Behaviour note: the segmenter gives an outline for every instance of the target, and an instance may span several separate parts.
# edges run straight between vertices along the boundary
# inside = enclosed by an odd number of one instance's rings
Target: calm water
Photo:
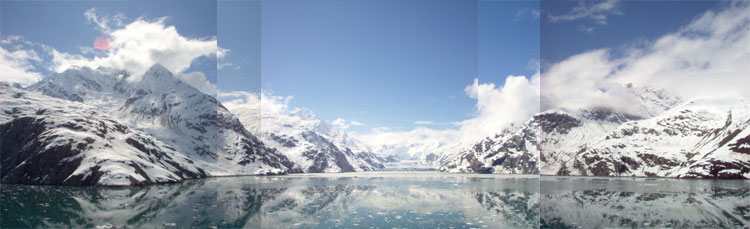
[[[676,179],[618,178],[562,177],[541,177],[542,196],[540,202],[542,228],[608,227],[627,228],[651,227],[704,228],[741,228],[750,226],[750,180],[710,180]]]
[[[202,179],[171,185],[159,185],[135,188],[56,187],[44,186],[2,185],[0,195],[0,228],[19,227],[130,227],[135,228],[152,227],[285,228],[308,228],[312,227],[333,228],[414,228],[481,228],[516,227],[520,228],[539,227],[539,177],[535,176],[461,175],[431,172],[379,172],[375,173],[360,173],[258,177],[237,177]]]
[[[434,172],[378,172],[374,173],[359,173],[257,177],[233,177],[196,180],[178,184],[131,188],[113,188],[0,185],[0,228],[27,227],[85,227],[118,228],[169,227],[190,228],[395,228],[541,228],[612,227],[620,228],[655,227],[719,227],[740,228],[750,226],[750,181],[740,181],[626,178],[555,177],[495,175],[445,174]]]

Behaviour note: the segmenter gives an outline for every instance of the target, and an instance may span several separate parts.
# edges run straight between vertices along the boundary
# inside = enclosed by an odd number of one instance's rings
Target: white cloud
[[[619,9],[620,0],[607,0],[592,4],[586,1],[580,1],[578,6],[574,7],[567,14],[559,15],[547,14],[549,21],[553,23],[567,21],[571,21],[587,19],[593,21],[594,25],[580,25],[579,29],[584,32],[591,33],[595,30],[595,25],[607,25],[607,18],[612,15],[621,15],[623,14]]]
[[[27,86],[36,82],[42,79],[42,75],[35,70],[34,64],[39,64],[42,60],[38,54],[32,49],[20,49],[25,45],[31,44],[20,36],[9,36],[1,41],[2,46],[0,46],[0,81],[5,81],[11,83],[11,84],[16,83]],[[11,49],[6,49],[4,46],[11,46]]]
[[[416,125],[450,125],[455,124],[457,123],[451,122],[436,122],[424,120],[418,120],[413,123]]]
[[[97,8],[92,8],[83,13],[89,24],[95,24],[97,27],[97,29],[104,33],[110,33],[112,30],[112,26],[117,27],[122,27],[124,24],[124,20],[126,19],[123,14],[116,14],[111,17],[107,15],[100,15],[102,16],[96,14]]]
[[[630,82],[639,87],[648,86],[670,90],[688,100],[699,97],[720,96],[743,96],[750,99],[750,92],[743,85],[750,85],[750,31],[750,16],[747,1],[738,1],[727,4],[719,10],[707,12],[680,29],[637,47],[631,47],[625,50],[622,55],[613,55],[614,50],[604,49],[591,51],[576,55],[553,65],[542,75],[543,109],[562,108],[578,108],[598,106],[608,107],[631,113],[642,114],[643,110],[637,110],[636,101],[631,94],[625,92],[624,85]]]
[[[589,19],[593,20],[598,24],[606,24],[607,17],[610,15],[620,15],[623,13],[618,10],[619,0],[608,0],[600,2],[593,4],[589,4],[585,1],[580,1],[578,6],[574,7],[566,14],[560,15],[556,15],[548,14],[549,20],[550,22],[571,21],[581,19]]]
[[[593,32],[595,28],[593,26],[589,26],[581,25],[580,24],[579,29],[582,31],[589,33],[593,33]]]
[[[223,68],[232,66],[234,64],[224,62],[221,62],[217,63],[217,69],[223,69]]]
[[[384,131],[389,131],[391,128],[385,126],[381,126],[381,127],[372,128],[371,131],[375,133],[386,132]]]
[[[51,49],[52,61],[51,71],[60,72],[74,66],[84,66],[94,68],[101,66],[130,70],[133,74],[132,80],[139,80],[143,73],[154,64],[159,63],[189,84],[208,94],[216,93],[216,86],[207,81],[202,73],[192,72],[185,72],[194,60],[200,57],[222,58],[229,50],[218,47],[216,38],[189,38],[181,35],[174,26],[165,25],[166,18],[160,18],[154,21],[139,18],[126,25],[121,21],[125,18],[117,15],[113,17],[103,16],[98,16],[95,9],[91,9],[84,14],[89,22],[94,24],[112,40],[110,49],[102,55],[88,58],[81,55],[66,53]]]
[[[523,76],[511,76],[506,77],[503,87],[497,87],[493,83],[479,84],[476,78],[472,85],[466,87],[465,92],[472,98],[477,99],[477,114],[474,118],[458,122],[461,128],[462,134],[462,139],[467,142],[473,142],[479,139],[498,133],[512,124],[522,124],[535,114],[539,112],[540,78],[538,73],[528,79]]]
[[[217,90],[217,86],[206,79],[205,73],[200,72],[191,72],[187,73],[179,73],[175,74],[175,77],[180,79],[184,82],[195,87],[199,90],[207,94],[211,95],[216,94]]]
[[[525,7],[525,8],[517,10],[517,12],[514,18],[517,21],[521,20],[527,16],[525,15],[530,15],[532,20],[536,20],[539,19],[540,15],[540,13],[539,11],[534,9],[530,9],[529,7]]]
[[[454,129],[447,129],[439,130],[423,127],[418,127],[410,131],[393,131],[383,128],[373,129],[373,133],[357,136],[364,142],[376,149],[385,149],[403,157],[411,157],[423,155],[430,153],[450,153],[455,152],[481,139],[498,133],[514,124],[522,124],[539,111],[539,90],[540,78],[538,73],[528,79],[523,76],[507,76],[505,82],[501,88],[492,83],[479,83],[477,78],[473,83],[465,88],[466,95],[478,100],[473,118],[452,123],[458,127]],[[415,121],[417,125],[444,124],[428,121]]]
[[[364,124],[360,122],[352,120],[350,121],[340,118],[338,118],[331,122],[331,126],[332,125],[340,129],[345,130],[352,126],[363,126]]]

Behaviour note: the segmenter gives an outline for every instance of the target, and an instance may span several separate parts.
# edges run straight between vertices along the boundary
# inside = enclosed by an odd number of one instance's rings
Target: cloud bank
[[[750,84],[750,15],[747,1],[735,1],[701,15],[682,28],[639,46],[627,48],[620,53],[610,49],[601,49],[579,54],[552,65],[542,75],[542,109],[569,108],[609,107],[620,111],[632,113],[641,113],[632,94],[626,92],[625,85],[629,83],[641,87],[647,86],[666,89],[680,95],[685,101],[701,97],[741,97],[750,98],[750,91],[743,87]]]

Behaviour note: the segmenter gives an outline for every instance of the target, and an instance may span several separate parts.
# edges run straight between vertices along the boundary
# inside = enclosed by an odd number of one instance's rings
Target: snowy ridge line
[[[156,64],[147,71],[140,81],[131,81],[128,71],[107,69],[71,68],[62,73],[52,75],[25,89],[11,87],[6,83],[1,84],[3,112],[0,116],[2,135],[2,183],[14,183],[82,185],[139,185],[157,183],[164,183],[211,176],[284,174],[302,171],[285,156],[274,149],[266,146],[243,127],[237,118],[212,96],[205,94],[176,78],[161,65]]]
[[[641,115],[633,115],[603,108],[573,110],[559,109],[539,113],[517,130],[507,130],[479,142],[471,148],[464,150],[458,158],[440,167],[440,171],[455,172],[504,173],[537,173],[543,175],[664,177],[750,179],[750,133],[747,129],[750,124],[750,110],[744,98],[700,98],[685,102],[663,90],[656,90],[649,88],[640,89],[629,85],[634,93],[639,93],[645,108]]]

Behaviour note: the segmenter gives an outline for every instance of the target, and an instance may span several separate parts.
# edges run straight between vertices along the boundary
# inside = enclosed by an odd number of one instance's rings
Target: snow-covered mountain
[[[458,156],[448,160],[441,160],[449,162],[442,165],[439,170],[445,172],[493,173],[520,174],[539,174],[539,153],[538,145],[539,133],[536,122],[530,121],[519,129],[514,131],[507,130],[494,136],[484,139],[477,143],[472,147],[461,152]]]
[[[19,170],[15,173],[3,172],[3,182],[12,183],[80,184],[122,185],[167,182],[208,176],[270,174],[301,172],[287,157],[268,147],[244,128],[240,121],[212,96],[205,94],[176,78],[161,65],[156,64],[138,80],[131,80],[128,72],[109,69],[74,68],[48,77],[23,91],[6,85],[2,87],[4,98],[3,134],[10,134],[9,138],[3,137],[3,170],[20,169],[28,164],[76,162],[60,173],[54,173],[55,179],[43,177],[54,175],[47,172],[39,173],[37,177],[27,177],[37,173],[28,169]],[[37,136],[20,141],[6,140],[13,136],[20,138],[27,135],[19,125],[35,122],[38,129]],[[26,143],[39,148],[32,150]],[[162,171],[153,173],[150,169]],[[101,174],[90,178],[91,174]]]
[[[392,144],[384,144],[373,146],[373,150],[381,157],[385,158],[389,158],[394,162],[406,163],[415,168],[425,169],[428,168],[437,168],[441,165],[449,162],[458,155],[461,149],[468,147],[468,144],[456,143],[448,143],[440,139],[431,139],[430,136],[422,136],[423,138],[419,140],[411,142],[400,142]]]
[[[746,130],[750,123],[750,110],[746,101],[741,98],[711,99],[698,99],[683,103],[680,98],[666,91],[649,88],[639,88],[628,85],[641,107],[636,115],[605,108],[569,110],[563,109],[549,110],[536,115],[519,129],[505,131],[483,140],[470,149],[465,150],[450,162],[441,166],[441,171],[457,172],[504,173],[539,173],[547,175],[646,176],[712,178],[750,178],[750,133]],[[534,165],[539,165],[539,170],[532,169]]]
[[[60,184],[73,185],[115,185],[138,184],[178,181],[184,179],[206,177],[206,172],[186,156],[175,151],[172,147],[142,131],[130,127],[92,106],[66,100],[53,98],[11,87],[6,83],[0,81],[0,124],[0,152],[2,156],[2,183]]]
[[[605,133],[594,137],[586,142],[575,143],[578,146],[558,153],[556,157],[547,158],[546,167],[542,170],[542,174],[612,176],[647,176],[709,178],[750,178],[750,155],[748,141],[750,137],[750,109],[746,100],[739,98],[728,98],[724,99],[697,99],[683,104],[652,118],[628,121]]]
[[[348,134],[343,130],[338,129],[315,117],[311,112],[298,109],[288,110],[285,105],[278,104],[268,98],[262,98],[263,104],[241,104],[227,103],[227,107],[240,118],[241,122],[250,130],[259,134],[264,144],[277,149],[295,163],[301,167],[303,171],[310,173],[325,172],[340,172],[371,171],[384,168],[383,159],[375,155],[370,148]]]

